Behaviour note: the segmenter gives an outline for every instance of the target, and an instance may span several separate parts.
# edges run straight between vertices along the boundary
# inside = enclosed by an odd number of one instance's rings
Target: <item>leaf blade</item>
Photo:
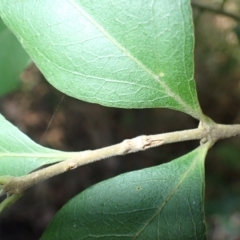
[[[44,165],[54,163],[65,159],[69,157],[73,156],[74,153],[70,153],[54,150],[40,146],[34,142],[27,136],[21,132],[14,126],[9,122],[0,114],[0,124],[1,128],[0,135],[0,176],[8,175],[13,176],[21,176],[30,172]]]
[[[22,71],[29,61],[30,59],[26,52],[22,49],[22,47],[14,35],[10,31],[3,23],[1,19],[0,20],[0,64],[1,68],[0,75],[0,96],[17,89],[19,86],[20,81],[19,80],[21,71]],[[8,50],[11,49],[10,51]]]
[[[30,55],[49,81],[57,88],[69,95],[83,100],[97,103],[108,106],[127,108],[142,108],[163,107],[170,108],[185,112],[199,119],[203,116],[198,103],[193,75],[193,28],[189,1],[185,0],[171,1],[156,0],[155,5],[151,2],[141,1],[128,5],[124,1],[119,1],[115,4],[107,0],[100,3],[96,1],[72,1],[57,1],[55,6],[45,0],[46,4],[29,1],[18,3],[13,6],[6,1],[0,4],[1,15],[18,37]],[[2,12],[6,8],[12,10]],[[20,14],[23,10],[24,15]]]
[[[133,172],[127,173],[95,185],[86,190],[68,202],[55,216],[52,222],[46,230],[41,239],[93,239],[97,238],[102,239],[206,239],[206,231],[204,221],[203,199],[204,185],[204,161],[208,146],[203,145],[190,153],[175,160],[169,163],[155,167]]]

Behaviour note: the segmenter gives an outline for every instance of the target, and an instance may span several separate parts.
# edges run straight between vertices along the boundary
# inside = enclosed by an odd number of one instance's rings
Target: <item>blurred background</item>
[[[154,134],[198,127],[198,122],[189,116],[180,112],[164,109],[127,110],[102,107],[102,106],[79,101],[65,95],[55,89],[47,82],[34,64],[30,64],[19,76],[22,85],[15,91],[7,94],[0,98],[0,111],[5,117],[36,142],[48,147],[68,151],[79,151],[89,149],[95,149],[118,143],[126,139],[145,134]],[[201,0],[192,2],[195,28],[195,76],[199,100],[204,113],[217,122],[225,124],[240,123],[240,0]],[[163,146],[143,152],[108,159],[88,165],[53,178],[35,186],[27,191],[23,198],[0,216],[0,232],[1,240],[38,239],[56,212],[71,198],[88,187],[96,183],[123,173],[160,164],[171,160],[189,152],[198,146],[199,142],[192,141]],[[235,240],[240,239],[240,137],[219,141],[209,152],[206,161],[206,180],[205,205],[209,239],[218,240]]]

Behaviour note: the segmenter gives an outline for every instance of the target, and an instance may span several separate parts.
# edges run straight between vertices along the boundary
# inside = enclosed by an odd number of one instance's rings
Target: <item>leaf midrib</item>
[[[178,95],[177,95],[173,92],[171,90],[164,81],[161,80],[159,76],[154,73],[141,62],[136,58],[124,47],[114,38],[99,24],[83,9],[80,5],[75,2],[75,0],[68,0],[70,4],[95,26],[97,28],[98,28],[101,33],[108,39],[127,56],[131,59],[138,65],[146,72],[155,80],[160,84],[167,93],[170,96],[183,107],[186,112],[193,115],[197,118],[199,118],[199,114]]]
[[[184,181],[193,168],[194,168],[198,161],[198,156],[199,158],[200,153],[194,158],[193,162],[186,172],[184,173],[180,179],[181,179],[178,183],[173,189],[166,197],[163,201],[163,202],[156,212],[145,224],[136,234],[133,239],[137,239],[139,236],[145,229],[155,218],[162,210],[169,201],[170,199],[178,189],[180,186]]]
[[[62,153],[0,153],[0,161],[3,158],[37,158],[49,158],[66,159],[68,158],[77,156],[79,153],[72,152],[68,153],[69,152],[64,152]]]

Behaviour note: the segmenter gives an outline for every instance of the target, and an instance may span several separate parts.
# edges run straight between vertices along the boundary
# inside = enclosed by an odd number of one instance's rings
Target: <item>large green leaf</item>
[[[203,200],[204,186],[204,161],[208,146],[203,145],[190,153],[175,160],[169,163],[154,167],[121,175],[93,186],[69,201],[55,216],[52,222],[43,235],[41,240],[54,239],[62,240],[69,239],[144,239],[185,239],[183,240],[192,239],[206,239],[206,232],[204,220]]]
[[[0,18],[0,95],[2,95],[16,89],[19,85],[20,81],[19,82],[20,73],[24,68],[28,62],[29,61],[29,57],[17,39],[4,24]]]
[[[164,107],[179,110],[190,114],[196,118],[201,118],[202,114],[198,103],[193,75],[193,48],[194,42],[192,16],[189,0],[124,1],[118,0],[114,1],[108,0],[62,0],[52,1],[44,0],[40,1],[36,0],[14,1],[0,0],[0,15],[16,35],[29,54],[51,84],[63,92],[76,98],[109,106],[128,108],[141,108]]]
[[[74,155],[74,153],[68,153],[50,149],[41,146],[32,141],[31,139],[21,132],[1,115],[0,116],[0,124],[1,128],[0,133],[0,176],[7,175],[16,176],[20,176],[25,174],[41,166],[63,160]]]

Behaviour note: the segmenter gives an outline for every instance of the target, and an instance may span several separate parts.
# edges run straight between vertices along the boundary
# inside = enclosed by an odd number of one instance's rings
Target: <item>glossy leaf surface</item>
[[[126,239],[190,239],[206,239],[203,204],[204,180],[204,161],[208,146],[203,145],[190,153],[166,164],[138,171],[127,173],[100,183],[91,187],[69,201],[55,216],[52,222],[43,235],[42,240],[53,239]]]

